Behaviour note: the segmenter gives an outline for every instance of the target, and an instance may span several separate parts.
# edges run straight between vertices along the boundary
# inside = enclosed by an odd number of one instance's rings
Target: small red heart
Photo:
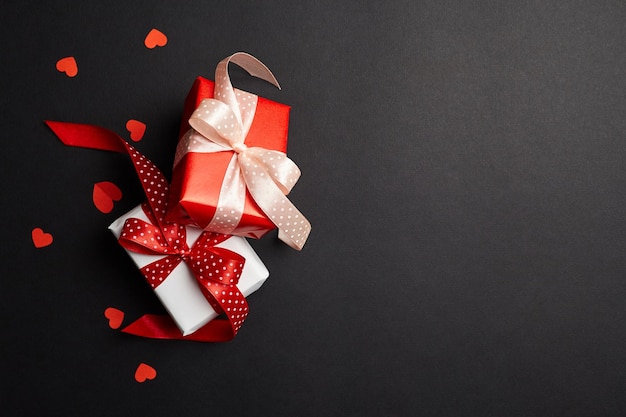
[[[122,197],[122,192],[113,182],[103,181],[94,184],[93,193],[93,201],[95,206],[103,213],[107,213],[111,212],[114,206],[114,201],[119,201]]]
[[[113,329],[118,329],[121,325],[123,321],[124,317],[124,312],[118,309],[112,307],[108,307],[104,312],[104,316],[109,320],[109,327]]]
[[[69,77],[75,77],[78,72],[77,62],[73,56],[68,56],[57,61],[56,65],[56,69],[60,72],[65,73]]]
[[[145,46],[150,49],[153,49],[158,46],[162,47],[166,45],[168,40],[165,34],[158,30],[153,28],[146,37],[144,41]]]
[[[40,228],[34,228],[31,233],[32,240],[36,248],[42,248],[50,245],[53,241],[53,237],[51,233],[46,233]]]
[[[155,378],[157,373],[154,368],[144,363],[140,363],[137,368],[135,372],[135,380],[141,384],[147,380],[151,380]]]
[[[127,121],[126,125],[126,129],[129,131],[131,139],[136,142],[142,139],[146,129],[146,125],[140,121],[131,119]]]

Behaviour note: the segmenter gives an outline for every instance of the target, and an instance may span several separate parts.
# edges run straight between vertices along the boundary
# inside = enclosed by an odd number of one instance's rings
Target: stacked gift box
[[[165,307],[172,319],[146,315],[123,329],[128,333],[151,337],[214,341],[231,340],[241,327],[248,314],[247,296],[257,290],[270,275],[245,238],[259,238],[277,227],[279,239],[297,250],[302,248],[310,231],[310,224],[286,197],[300,176],[299,168],[285,155],[290,107],[232,87],[228,73],[228,63],[237,64],[251,75],[280,86],[268,68],[251,55],[239,52],[218,63],[214,82],[199,76],[187,96],[171,184],[167,183],[157,167],[117,135],[99,127],[57,122],[46,122],[65,144],[125,153],[130,157],[148,200],[112,223],[110,229],[128,253]]]

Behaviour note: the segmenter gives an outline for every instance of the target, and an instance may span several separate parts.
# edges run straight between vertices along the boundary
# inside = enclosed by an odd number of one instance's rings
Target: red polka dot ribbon
[[[120,244],[125,248],[134,252],[150,255],[163,255],[163,257],[143,267],[141,271],[151,286],[155,288],[167,278],[174,269],[183,261],[187,264],[202,286],[206,286],[211,281],[217,284],[237,284],[246,259],[235,252],[214,246],[230,238],[226,235],[208,232],[203,232],[190,249],[186,240],[186,227],[182,225],[166,225],[160,228],[151,223],[135,218],[126,219],[119,240]],[[149,210],[143,211],[150,217]]]
[[[145,315],[125,328],[124,332],[146,337],[168,339],[182,339],[200,341],[227,341],[234,337],[248,314],[248,305],[246,299],[236,286],[245,262],[242,256],[232,251],[214,246],[231,237],[220,233],[203,232],[190,249],[187,243],[185,226],[164,221],[168,200],[169,184],[159,169],[149,160],[114,132],[96,126],[52,121],[45,122],[65,145],[124,153],[130,156],[147,198],[142,207],[150,222],[135,218],[127,219],[118,242],[125,248],[139,253],[164,256],[140,269],[153,289],[164,281],[181,262],[185,262],[196,278],[205,296],[216,312],[225,314],[226,320],[217,318],[189,336],[183,336],[170,316]]]

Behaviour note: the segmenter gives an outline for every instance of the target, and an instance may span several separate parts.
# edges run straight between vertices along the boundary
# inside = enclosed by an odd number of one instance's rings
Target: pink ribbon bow
[[[301,250],[310,234],[311,226],[309,222],[295,206],[286,197],[300,177],[300,171],[296,164],[282,152],[258,147],[247,147],[244,142],[253,120],[256,107],[257,96],[241,91],[234,92],[228,73],[228,65],[231,61],[243,68],[251,75],[262,79],[280,88],[279,84],[269,69],[255,57],[239,51],[223,60],[218,64],[215,75],[215,98],[204,99],[191,116],[189,123],[192,127],[179,142],[174,165],[188,152],[211,153],[216,152],[233,151],[233,155],[228,166],[220,192],[218,203],[220,208],[205,229],[226,234],[233,233],[243,214],[246,189],[260,208],[277,227],[279,231],[278,237],[294,249]]]

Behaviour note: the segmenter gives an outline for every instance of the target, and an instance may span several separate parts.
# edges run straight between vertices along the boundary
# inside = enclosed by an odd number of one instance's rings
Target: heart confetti
[[[162,47],[166,45],[168,40],[165,34],[158,30],[153,28],[146,37],[144,41],[145,46],[150,49],[153,49],[158,46]]]
[[[31,233],[32,240],[36,248],[42,248],[50,245],[53,241],[53,237],[51,233],[46,233],[40,228],[34,228]]]
[[[68,56],[57,61],[56,65],[56,69],[60,72],[65,73],[69,77],[75,77],[78,72],[78,68],[76,60],[73,56]]]
[[[122,197],[122,192],[114,183],[107,181],[102,181],[94,184],[93,193],[93,200],[95,207],[103,213],[107,213],[111,212],[114,206],[114,201],[119,201]]]
[[[137,142],[141,140],[146,130],[146,125],[140,121],[131,119],[127,121],[126,125],[126,129],[129,131],[131,140]]]
[[[135,380],[141,384],[147,380],[151,380],[155,378],[157,373],[155,369],[149,365],[144,363],[140,363],[137,368],[135,372]]]
[[[118,309],[112,307],[108,307],[104,312],[104,316],[109,320],[109,327],[113,329],[118,329],[121,325],[123,321],[124,317],[124,312]]]

